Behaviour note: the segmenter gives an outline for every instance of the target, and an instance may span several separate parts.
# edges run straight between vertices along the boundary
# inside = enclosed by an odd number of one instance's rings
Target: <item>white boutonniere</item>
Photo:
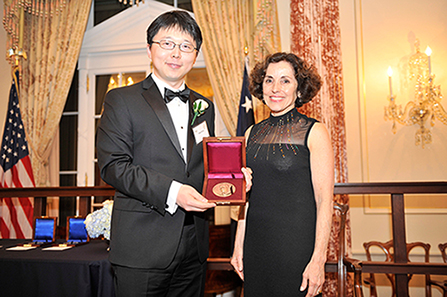
[[[194,115],[191,125],[193,125],[195,121],[195,119],[204,113],[205,111],[209,106],[209,105],[206,101],[202,99],[197,99],[199,100],[194,101],[193,105],[193,109]]]

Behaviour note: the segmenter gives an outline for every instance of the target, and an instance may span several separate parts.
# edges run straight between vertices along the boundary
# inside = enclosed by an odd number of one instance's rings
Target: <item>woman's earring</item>
[[[300,91],[297,92],[297,97],[300,98],[301,98],[302,95]]]

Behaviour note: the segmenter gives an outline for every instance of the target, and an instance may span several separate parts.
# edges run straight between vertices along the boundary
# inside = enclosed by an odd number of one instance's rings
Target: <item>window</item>
[[[132,6],[129,3],[133,0],[127,0],[127,5],[123,3],[125,1],[113,0],[94,0],[94,26],[95,26],[106,20],[111,17],[128,8]],[[157,1],[179,8],[187,10],[192,12],[192,5],[191,0],[157,0]],[[138,5],[144,5],[142,2]]]

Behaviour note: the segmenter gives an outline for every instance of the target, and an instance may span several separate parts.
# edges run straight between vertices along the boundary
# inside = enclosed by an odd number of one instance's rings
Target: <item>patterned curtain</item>
[[[252,32],[253,39],[254,57],[252,67],[258,62],[263,61],[266,56],[273,53],[281,51],[281,45],[279,25],[277,13],[276,0],[257,0],[255,4],[254,23],[253,34]],[[270,112],[269,108],[259,100],[254,100],[255,120],[258,122],[268,117]]]
[[[192,0],[195,17],[202,30],[204,39],[203,51],[208,73],[214,93],[214,100],[218,107],[226,127],[231,135],[235,135],[237,124],[238,111],[242,82],[245,53],[245,47],[248,47],[248,53],[250,60],[256,62],[271,52],[277,51],[280,47],[279,28],[277,21],[276,0],[230,0],[226,1],[216,0]],[[265,117],[264,106],[257,104],[255,108],[255,116],[258,121]],[[252,36],[262,36],[262,38],[256,38]]]
[[[7,46],[14,48],[23,43],[23,50],[27,55],[27,59],[22,61],[21,93],[20,102],[23,120],[26,129],[27,137],[31,150],[32,164],[37,186],[45,186],[49,184],[48,159],[72,80],[80,50],[87,22],[92,0],[32,0],[5,0],[5,28],[8,33],[9,39]],[[23,36],[22,41],[18,32],[20,27],[18,23],[20,19],[19,14],[23,8]]]
[[[323,122],[327,127],[331,135],[335,158],[335,182],[340,183],[347,182],[346,136],[345,132],[343,84],[340,42],[339,11],[339,2],[332,0],[291,0],[291,27],[292,39],[291,50],[317,68],[323,80],[323,86],[318,96],[301,108],[302,112]],[[334,215],[332,231],[328,251],[328,259],[336,262],[338,249],[338,236],[339,224]],[[328,274],[324,290],[324,296],[336,296],[336,276]],[[346,224],[347,249],[350,254],[351,238],[350,225],[348,216]],[[341,195],[334,198],[338,203],[349,204],[348,195]],[[348,288],[349,295],[352,296],[352,288]]]

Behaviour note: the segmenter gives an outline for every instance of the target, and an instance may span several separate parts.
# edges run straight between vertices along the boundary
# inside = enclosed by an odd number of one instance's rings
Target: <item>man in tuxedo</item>
[[[116,188],[111,228],[110,259],[115,275],[115,287],[117,296],[203,296],[208,248],[208,225],[203,212],[216,206],[200,194],[204,176],[202,137],[214,136],[214,107],[211,101],[186,87],[184,79],[195,63],[202,41],[201,31],[195,20],[186,12],[177,10],[165,13],[156,18],[147,29],[147,53],[153,65],[153,72],[143,82],[112,90],[106,96],[103,113],[97,133],[97,151],[99,168],[104,181]],[[194,108],[200,102],[201,109]]]

